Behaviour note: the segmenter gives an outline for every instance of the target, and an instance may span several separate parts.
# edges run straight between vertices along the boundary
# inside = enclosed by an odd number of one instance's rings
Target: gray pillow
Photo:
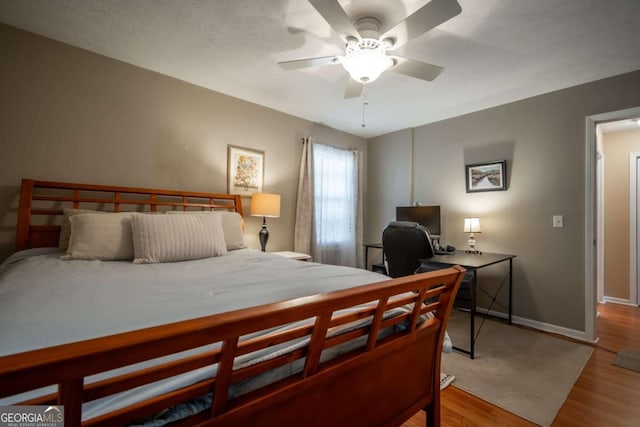
[[[131,213],[99,213],[80,213],[70,216],[71,232],[67,252],[62,259],[99,260],[131,260],[134,256],[133,242],[131,228]]]
[[[71,231],[70,217],[78,214],[85,213],[108,213],[105,212],[87,209],[73,208],[65,208],[63,211],[63,219],[60,232],[59,241],[59,248],[65,251],[68,249]]]
[[[244,240],[244,225],[242,216],[236,212],[226,211],[168,211],[167,214],[186,214],[209,215],[217,215],[221,217],[221,223],[223,231],[226,248],[229,251],[246,248],[248,248]]]
[[[192,260],[219,256],[226,254],[226,247],[221,222],[221,216],[207,215],[148,215],[136,213],[132,215],[131,224],[135,254],[134,263],[154,263]]]

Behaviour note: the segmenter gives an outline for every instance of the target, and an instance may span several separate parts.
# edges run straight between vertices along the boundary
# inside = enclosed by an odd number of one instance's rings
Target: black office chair
[[[434,251],[429,233],[425,227],[413,222],[395,221],[388,224],[382,232],[382,243],[388,275],[393,278],[442,269],[449,266],[432,262],[420,262],[434,256]],[[459,288],[454,304],[455,308],[470,309],[472,302],[472,293],[475,289],[471,285],[473,281],[473,271],[467,271]]]
[[[434,252],[428,230],[424,227],[414,222],[398,221],[388,223],[383,231],[382,236],[382,244],[385,257],[388,275],[393,278],[410,275],[414,274],[421,265],[420,260],[430,258],[434,256]]]

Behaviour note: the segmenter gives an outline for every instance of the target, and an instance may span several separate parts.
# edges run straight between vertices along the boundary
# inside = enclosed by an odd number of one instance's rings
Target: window
[[[310,254],[315,262],[330,264],[352,266],[362,266],[363,251],[362,240],[362,203],[361,187],[363,178],[362,163],[362,153],[357,150],[346,150],[313,142],[311,138],[304,138],[303,143],[296,209],[296,218],[294,230],[294,251]]]
[[[356,265],[356,223],[357,201],[357,160],[354,152],[316,143],[313,147],[313,190],[314,208],[313,217],[315,234],[313,238],[321,255],[322,262],[334,264],[349,265]]]

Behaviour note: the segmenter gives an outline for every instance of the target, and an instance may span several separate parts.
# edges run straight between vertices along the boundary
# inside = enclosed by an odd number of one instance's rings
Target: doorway
[[[597,312],[597,302],[600,295],[598,273],[602,271],[603,266],[598,264],[602,257],[598,253],[602,255],[603,233],[599,233],[598,218],[602,216],[598,202],[598,188],[601,183],[597,172],[599,167],[598,153],[602,153],[598,149],[598,125],[619,121],[628,121],[633,118],[640,117],[640,107],[595,115],[586,117],[586,169],[585,222],[585,334],[587,339],[595,341],[595,323]]]
[[[640,210],[637,205],[640,200],[640,151],[634,151],[629,154],[629,202],[629,227],[630,231],[629,235],[630,243],[629,258],[630,262],[629,277],[629,303],[637,306],[639,302],[638,298],[640,261],[639,255],[640,229]],[[638,130],[638,143],[640,146],[640,130]]]
[[[636,305],[638,260],[637,249],[638,211],[636,207],[638,198],[638,158],[640,154],[640,127],[635,120],[626,120],[597,124],[597,202],[598,206],[597,225],[598,232],[597,239],[598,267],[598,301],[630,305]]]

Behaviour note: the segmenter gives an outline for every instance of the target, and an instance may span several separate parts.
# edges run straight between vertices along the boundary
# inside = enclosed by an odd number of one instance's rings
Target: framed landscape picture
[[[503,191],[507,189],[506,178],[506,160],[499,161],[466,165],[465,167],[466,177],[466,189],[467,193],[475,192],[494,191]]]
[[[228,178],[228,193],[248,196],[254,193],[259,193],[263,191],[264,168],[264,151],[255,150],[236,146],[228,145],[228,168],[227,172]]]

